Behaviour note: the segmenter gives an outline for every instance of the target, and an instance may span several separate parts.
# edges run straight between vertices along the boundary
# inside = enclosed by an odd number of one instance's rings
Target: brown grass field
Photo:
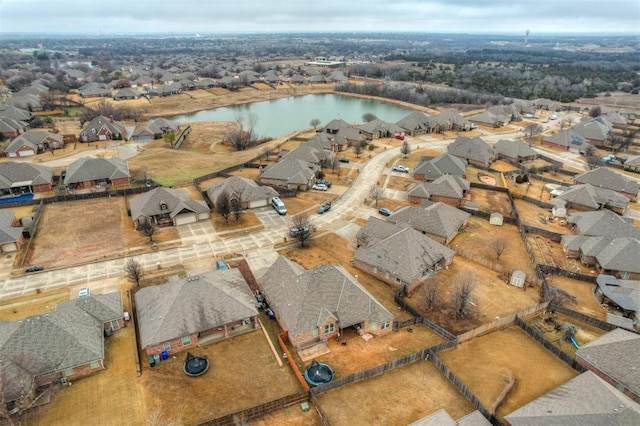
[[[511,206],[507,194],[491,190],[486,190],[479,188],[471,188],[467,193],[468,200],[479,203],[479,210],[488,213],[499,213],[506,217],[512,217]],[[498,177],[495,182],[501,182]]]
[[[318,400],[332,425],[407,425],[444,407],[455,420],[474,411],[474,407],[437,369],[431,362],[417,361],[406,366],[389,371],[383,374],[361,382],[339,388],[319,395]]]
[[[13,321],[40,314],[53,311],[57,303],[63,302],[70,299],[70,288],[61,288],[35,294],[30,294],[7,299],[0,300],[0,319],[4,321]]]
[[[570,309],[591,316],[600,320],[605,321],[607,312],[597,300],[593,293],[596,284],[586,282],[558,275],[547,275],[547,281],[550,287],[557,287],[565,292],[570,296],[575,299],[575,302],[566,302],[565,306]]]
[[[579,374],[549,352],[518,328],[513,326],[506,329],[494,332],[460,344],[456,348],[438,353],[438,357],[470,388],[485,406],[490,408],[497,397],[505,387],[507,377],[515,376],[516,384],[496,413],[500,419],[507,414],[569,380],[575,377]]]
[[[303,412],[299,403],[286,408],[266,415],[252,421],[251,422],[251,426],[271,426],[275,425],[290,426],[322,426],[322,422],[318,414],[313,405],[309,401],[309,409],[307,412]]]

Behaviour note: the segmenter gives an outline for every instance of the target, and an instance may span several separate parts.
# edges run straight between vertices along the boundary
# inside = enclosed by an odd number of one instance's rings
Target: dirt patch
[[[474,407],[437,369],[431,362],[417,361],[409,365],[392,370],[368,380],[336,389],[320,395],[318,400],[332,425],[403,425],[416,421],[442,408],[446,410],[453,418],[457,419],[474,411]]]
[[[569,367],[516,327],[512,327],[491,333],[458,345],[455,349],[440,352],[438,356],[475,394],[485,407],[491,407],[497,396],[501,394],[506,384],[504,377],[515,376],[516,385],[507,396],[497,412],[499,418],[528,403],[547,392],[577,376],[577,372]]]
[[[506,161],[499,160],[492,163],[490,166],[491,169],[500,173],[505,172],[509,172],[514,171],[519,169]]]
[[[386,187],[393,190],[403,191],[407,191],[407,190],[411,184],[418,182],[417,180],[393,175],[389,177]],[[379,181],[383,182],[387,175],[382,175]]]
[[[44,211],[39,222],[37,233],[27,257],[29,264],[36,264],[51,267],[67,266],[122,255],[130,248],[149,245],[149,239],[136,231],[127,213],[125,197],[112,197],[50,204],[44,205]],[[177,240],[179,235],[174,227],[159,228],[153,238],[157,242]]]

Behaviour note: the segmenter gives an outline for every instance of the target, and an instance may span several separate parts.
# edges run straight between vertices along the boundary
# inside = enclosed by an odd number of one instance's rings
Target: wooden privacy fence
[[[191,131],[191,126],[187,126],[183,131],[176,142],[173,147],[173,149],[178,150],[181,146],[185,139]]]

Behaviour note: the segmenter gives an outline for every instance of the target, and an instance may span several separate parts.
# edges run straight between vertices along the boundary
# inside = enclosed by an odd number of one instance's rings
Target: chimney
[[[113,115],[110,115],[109,118],[110,122],[113,123]]]

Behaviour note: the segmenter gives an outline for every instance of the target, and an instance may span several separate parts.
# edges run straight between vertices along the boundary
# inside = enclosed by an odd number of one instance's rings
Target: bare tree
[[[378,117],[374,114],[370,112],[369,112],[362,114],[362,118],[364,122],[370,122],[377,119]]]
[[[588,170],[593,170],[601,166],[601,158],[594,154],[590,155],[586,155],[586,165]]]
[[[234,217],[236,222],[239,222],[243,213],[243,210],[240,201],[236,199],[234,199],[230,201],[230,211],[231,213]]]
[[[601,115],[602,111],[600,106],[593,106],[589,111],[589,117],[595,118]]]
[[[508,249],[508,241],[506,238],[502,237],[496,237],[492,242],[492,248],[493,248],[496,255],[496,259],[499,259],[502,254]]]
[[[300,242],[300,246],[304,248],[308,245],[313,233],[315,229],[310,217],[309,217],[308,213],[303,211],[292,217],[292,226],[290,229],[290,236],[296,239]]]
[[[451,306],[454,316],[462,318],[471,316],[476,311],[476,307],[471,297],[473,291],[475,287],[475,273],[472,271],[466,271],[461,273],[460,273],[454,278],[453,289],[451,293],[450,300]]]
[[[238,125],[234,128],[226,133],[224,137],[224,141],[230,144],[235,150],[240,151],[255,146],[257,142],[257,138],[255,134],[255,129],[257,118],[255,114],[251,113],[246,116],[237,118],[236,121]]]
[[[370,197],[375,201],[375,205],[377,208],[379,199],[383,197],[385,190],[385,188],[381,186],[376,183],[376,184],[372,185],[369,192]]]
[[[532,140],[534,136],[536,136],[542,133],[543,129],[543,127],[539,124],[535,123],[531,123],[529,124],[523,128],[523,131],[526,137],[530,140]]]
[[[363,148],[361,144],[359,143],[355,143],[357,144],[353,145],[353,150],[356,155],[357,159],[362,154],[363,150]]]
[[[155,226],[150,220],[146,219],[143,219],[139,221],[138,225],[138,229],[140,233],[144,236],[149,237],[151,243],[152,241],[153,243],[153,236],[155,233],[157,228]]]
[[[315,118],[310,121],[310,125],[313,126],[314,130],[316,130],[317,126],[319,126],[321,124],[321,120],[317,118]]]
[[[425,306],[427,310],[431,310],[438,304],[439,300],[438,293],[438,289],[439,285],[437,280],[427,280],[423,283],[423,287],[425,298]]]
[[[141,278],[143,274],[142,266],[140,262],[133,258],[127,258],[125,265],[125,270],[127,277],[133,281],[139,287]]]
[[[215,208],[217,213],[224,218],[226,223],[228,223],[228,219],[231,213],[231,205],[229,196],[226,191],[222,191],[218,196],[215,202]]]
[[[405,139],[400,149],[401,153],[403,154],[405,158],[408,156],[411,151],[411,147],[406,139]]]

